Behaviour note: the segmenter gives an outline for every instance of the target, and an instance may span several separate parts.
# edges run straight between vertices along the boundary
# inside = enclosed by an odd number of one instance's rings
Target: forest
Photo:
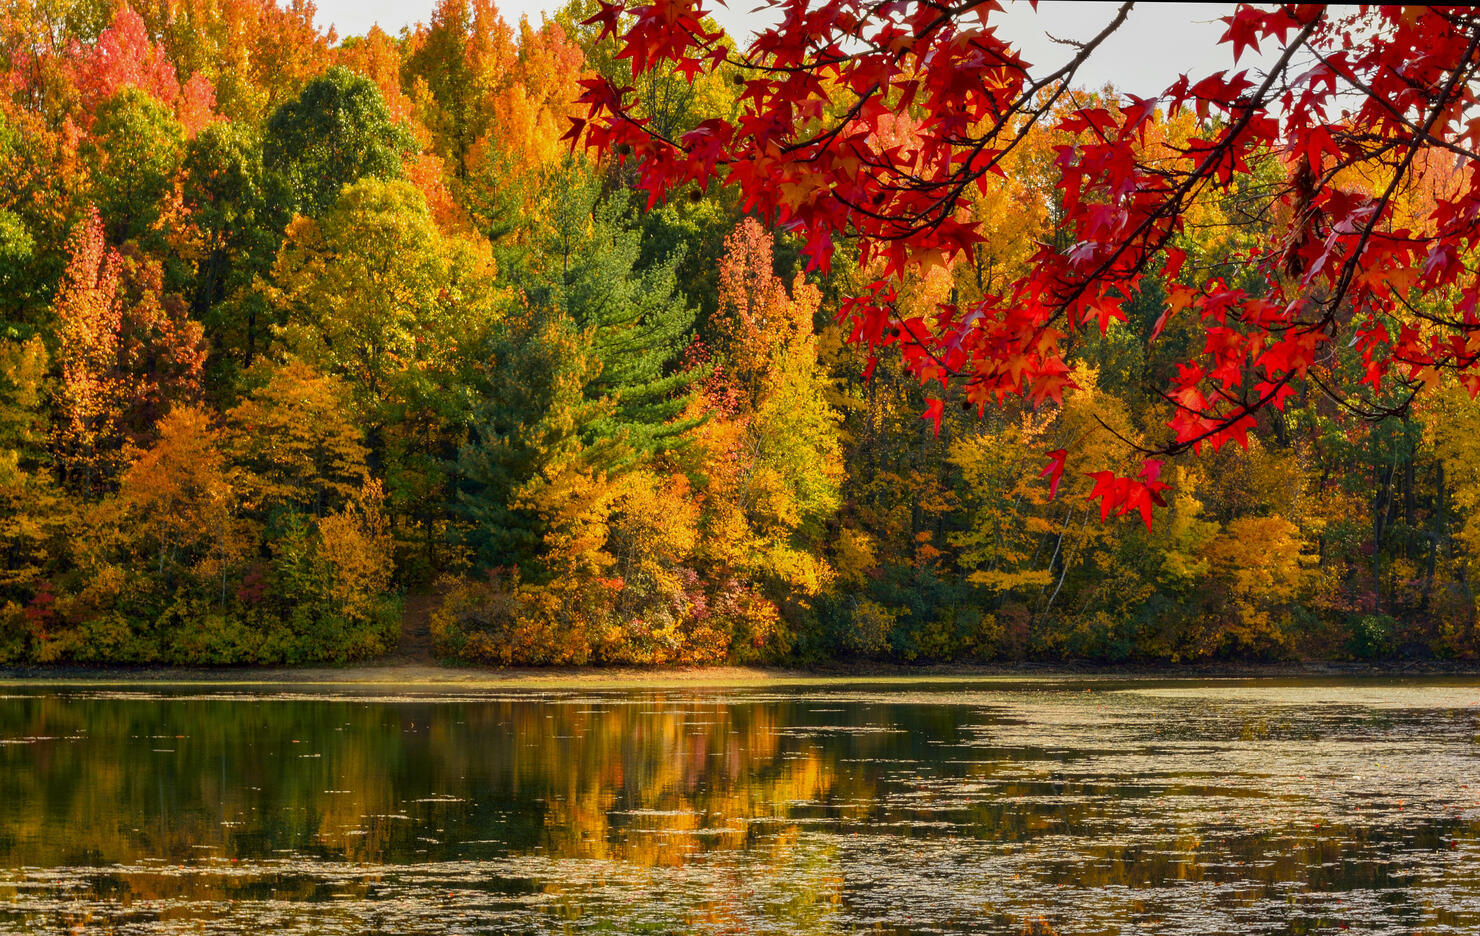
[[[1189,207],[1175,241],[1184,269],[1167,266],[1103,321],[1059,338],[1066,371],[1055,386],[991,403],[948,397],[859,335],[849,309],[887,261],[840,239],[825,267],[809,260],[810,243],[731,187],[692,177],[653,199],[638,161],[571,144],[593,76],[637,88],[648,130],[672,140],[743,109],[747,78],[722,63],[697,75],[678,61],[638,69],[600,22],[605,3],[576,0],[540,23],[507,21],[489,0],[440,0],[427,25],[345,38],[319,30],[306,0],[16,0],[0,17],[0,663],[260,664],[358,660],[393,650],[409,600],[432,595],[430,628],[440,657],[490,665],[1203,660],[1473,658],[1480,649],[1471,566],[1480,555],[1480,404],[1454,375],[1426,374],[1423,397],[1368,420],[1304,382],[1231,444],[1165,462],[1165,504],[1154,517],[1093,503],[1107,470],[1131,471],[1179,414],[1153,378],[1223,333],[1185,314],[1193,273],[1258,296],[1266,283],[1241,257],[1275,225],[1258,190],[1292,183],[1299,166],[1275,160]],[[985,236],[962,253],[902,271],[889,299],[903,320],[995,293],[1034,264],[1072,206],[1061,153],[1096,126],[1062,119],[1025,129],[995,184],[971,189],[965,209]],[[1424,217],[1460,168],[1443,157],[1419,160],[1392,205],[1399,216]],[[1188,144],[1203,118],[1187,109],[1148,116],[1135,145],[1147,159]],[[1364,344],[1333,341],[1322,372],[1361,378]],[[1050,106],[1064,115],[1112,98],[1113,88],[1071,88]],[[884,114],[872,132],[888,146],[909,148],[916,125]]]

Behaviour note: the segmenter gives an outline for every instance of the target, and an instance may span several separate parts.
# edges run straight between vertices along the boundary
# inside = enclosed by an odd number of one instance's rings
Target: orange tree
[[[1137,513],[1148,523],[1167,486],[1160,476],[1164,457],[1239,443],[1299,391],[1323,393],[1363,418],[1403,413],[1419,391],[1447,379],[1480,392],[1480,284],[1475,275],[1480,14],[1468,8],[1414,7],[1236,6],[1222,19],[1236,60],[1250,49],[1266,54],[1267,68],[1179,78],[1160,97],[1085,98],[1072,90],[1076,73],[1128,16],[1129,2],[1059,70],[1038,75],[992,27],[999,6],[990,0],[765,0],[768,25],[740,52],[706,18],[698,0],[604,1],[592,19],[639,75],[663,69],[689,78],[718,72],[742,88],[732,118],[709,118],[677,137],[656,130],[634,90],[603,77],[587,78],[569,139],[630,162],[653,203],[680,187],[719,180],[739,190],[745,208],[802,237],[811,269],[827,270],[837,240],[851,237],[875,279],[841,305],[840,318],[870,357],[892,348],[912,375],[939,388],[923,415],[937,426],[947,401],[979,411],[1017,396],[1039,406],[1075,389],[1066,350],[1079,330],[1121,327],[1132,304],[1155,283],[1166,298],[1147,338],[1155,343],[1172,318],[1193,335],[1147,375],[1166,402],[1165,434],[1143,445],[1140,469],[1092,473],[1102,515]],[[971,204],[1001,184],[1007,158],[1031,132],[1055,131],[1058,186],[1053,228],[1024,272],[987,296],[912,315],[896,303],[902,276],[968,255],[984,241],[984,223]],[[1237,285],[1188,259],[1186,232],[1192,213],[1236,194],[1248,202],[1264,233],[1238,257]],[[1066,453],[1055,451],[1043,472],[1056,490]]]

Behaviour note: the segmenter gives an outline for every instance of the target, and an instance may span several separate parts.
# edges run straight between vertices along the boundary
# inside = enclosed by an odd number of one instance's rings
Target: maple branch
[[[995,140],[1013,117],[1026,114],[1028,120],[1017,129],[1007,146],[980,168],[939,182],[922,181],[910,190],[921,191],[939,187],[953,189],[948,194],[937,198],[935,204],[916,213],[913,217],[920,218],[938,210],[939,218],[890,236],[896,239],[903,239],[938,226],[960,200],[967,186],[994,169],[1028,134],[1044,114],[1048,113],[1069,88],[1069,81],[1097,47],[1122,26],[1134,6],[1133,0],[1129,0],[1121,5],[1116,15],[1097,35],[1080,46],[1080,51],[1071,60],[1018,95],[1016,100],[977,141],[969,150],[971,157],[981,154],[990,140]],[[1037,107],[1022,108],[1022,102],[1030,100],[1044,89],[1055,84],[1055,88],[1046,100]],[[968,157],[963,164],[969,167],[973,160]]]
[[[1474,70],[1470,63],[1480,42],[1480,30],[1471,36],[1460,66],[1452,71],[1438,98],[1434,103],[1421,128],[1416,128],[1407,151],[1371,214],[1354,249],[1343,265],[1343,269],[1331,296],[1327,301],[1333,312],[1349,288],[1366,246],[1373,235],[1391,199],[1420,149],[1421,142],[1428,135],[1447,105],[1449,97],[1464,72]]]
[[[1239,132],[1247,127],[1255,112],[1262,109],[1276,76],[1282,72],[1297,49],[1307,42],[1320,20],[1318,16],[1312,19],[1286,48],[1252,99],[1245,103],[1232,105],[1243,111],[1242,115],[1230,126],[1220,142],[1211,148],[1200,164],[1190,171],[1184,181],[1156,211],[1149,213],[1129,236],[1123,239],[1110,256],[1080,282],[1063,305],[1076,300],[1090,284],[1108,272],[1133,241],[1151,234],[1153,223],[1180,212],[1186,201],[1200,184],[1205,183],[1210,172],[1221,162],[1221,158],[1231,147]],[[1144,252],[1132,272],[1140,272],[1152,253],[1162,248],[1172,233],[1169,227],[1156,243]]]
[[[1336,389],[1325,382],[1313,370],[1307,373],[1307,377],[1319,388],[1328,399],[1353,415],[1367,422],[1377,422],[1398,415],[1407,410],[1417,392],[1411,383],[1407,385],[1411,393],[1403,403],[1390,406],[1382,406],[1376,405],[1369,407],[1352,401],[1339,394]]]
[[[1468,150],[1440,137],[1434,135],[1410,120],[1407,115],[1401,112],[1353,73],[1340,71],[1339,65],[1312,47],[1311,53],[1337,75],[1362,92],[1372,101],[1385,110],[1390,117],[1420,137],[1426,142],[1461,156],[1469,160],[1480,160],[1480,153]]]
[[[1105,431],[1109,433],[1119,441],[1128,447],[1147,455],[1154,455],[1159,453],[1159,450],[1147,448],[1131,440],[1113,428],[1099,415],[1095,413],[1094,417],[1096,421]]]
[[[1171,457],[1192,449],[1200,443],[1222,433],[1246,416],[1252,416],[1267,406],[1275,399],[1280,389],[1287,385],[1294,376],[1293,372],[1287,372],[1273,381],[1269,390],[1252,404],[1244,404],[1239,411],[1219,417],[1208,417],[1217,419],[1217,424],[1199,434],[1183,440],[1174,441],[1156,450],[1152,453]]]

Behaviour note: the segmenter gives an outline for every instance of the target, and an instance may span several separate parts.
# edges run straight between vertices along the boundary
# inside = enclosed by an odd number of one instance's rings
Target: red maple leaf
[[[1040,476],[1049,478],[1050,491],[1049,495],[1051,499],[1055,498],[1065,466],[1068,453],[1066,449],[1059,449],[1046,453],[1050,463],[1041,471]]]

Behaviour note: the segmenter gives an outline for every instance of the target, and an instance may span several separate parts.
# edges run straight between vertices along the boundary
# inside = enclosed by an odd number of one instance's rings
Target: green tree
[[[208,125],[188,143],[184,160],[183,201],[200,235],[200,250],[191,297],[191,314],[204,323],[218,364],[231,358],[249,367],[267,337],[260,299],[253,287],[254,278],[269,270],[289,218],[287,193],[281,189],[281,179],[264,171],[261,140],[253,130],[240,124],[219,122]]]
[[[146,239],[161,216],[163,199],[170,193],[184,153],[184,131],[169,109],[144,91],[126,86],[100,104],[88,141],[81,148],[82,161],[89,174],[91,198],[103,216],[108,239],[114,243]]]
[[[291,227],[275,264],[267,297],[279,322],[282,346],[289,354],[347,382],[371,452],[371,463],[385,480],[387,501],[403,546],[419,541],[428,565],[434,565],[433,545],[444,537],[446,517],[442,504],[445,465],[455,459],[473,403],[471,369],[503,307],[503,294],[494,283],[494,267],[487,245],[443,234],[435,225],[422,194],[407,182],[364,179],[347,187],[331,209],[318,219],[298,218]]]
[[[559,310],[587,335],[592,353],[601,366],[586,389],[588,399],[610,398],[616,403],[612,413],[593,424],[592,431],[627,448],[615,468],[630,465],[681,444],[696,420],[679,418],[692,400],[692,388],[704,372],[681,367],[681,358],[694,332],[695,312],[677,288],[677,254],[646,265],[639,264],[642,251],[641,229],[631,216],[624,196],[601,199],[599,180],[583,166],[569,162],[549,180],[547,221],[537,232],[525,288],[533,305]]]
[[[571,507],[581,478],[587,487],[603,478],[603,468],[615,457],[610,440],[602,442],[593,427],[610,417],[615,405],[607,398],[591,399],[588,391],[602,368],[584,336],[570,319],[556,312],[537,312],[510,324],[493,347],[486,401],[476,413],[473,430],[457,461],[459,509],[469,524],[467,540],[484,567],[517,567],[537,582],[551,574],[549,548],[552,538],[574,538],[559,528],[575,521],[561,509]],[[583,495],[593,507],[607,496]]]
[[[263,157],[268,170],[280,175],[289,190],[292,209],[314,218],[334,204],[342,188],[364,177],[390,180],[402,175],[402,157],[414,150],[414,141],[404,128],[394,123],[378,87],[369,79],[336,65],[308,83],[296,100],[281,105],[267,121]]]

